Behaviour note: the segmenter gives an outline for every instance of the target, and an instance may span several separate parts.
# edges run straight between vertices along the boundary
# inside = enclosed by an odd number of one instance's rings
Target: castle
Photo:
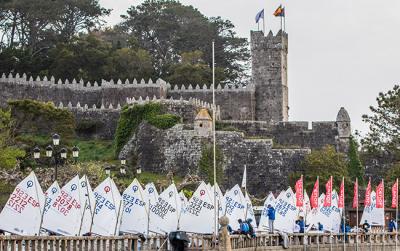
[[[244,87],[217,86],[215,92],[218,124],[217,143],[223,154],[223,171],[228,175],[224,175],[224,184],[228,187],[240,181],[244,165],[247,165],[249,190],[252,194],[258,194],[259,190],[274,189],[284,189],[287,185],[287,175],[294,171],[301,171],[301,162],[310,151],[328,145],[333,145],[339,151],[343,152],[347,151],[351,131],[350,118],[344,107],[339,110],[336,120],[320,122],[295,122],[289,121],[287,62],[288,48],[288,34],[280,30],[275,36],[271,31],[266,36],[260,31],[251,31],[252,78],[251,83]],[[141,124],[136,135],[122,150],[120,155],[128,157],[133,155],[137,156],[137,165],[144,170],[159,172],[195,173],[205,144],[211,143],[210,135],[203,125],[208,119],[202,108],[211,108],[212,90],[209,85],[203,84],[177,86],[159,79],[155,81],[149,80],[103,81],[99,83],[85,83],[81,80],[56,80],[52,77],[43,79],[11,74],[7,76],[3,74],[0,80],[0,106],[6,106],[9,99],[32,99],[42,101],[51,101],[61,108],[71,109],[78,123],[91,121],[96,126],[84,133],[86,137],[109,139],[113,138],[122,106],[156,102],[163,103],[167,110],[182,117],[182,123],[166,130],[157,129],[146,123]]]

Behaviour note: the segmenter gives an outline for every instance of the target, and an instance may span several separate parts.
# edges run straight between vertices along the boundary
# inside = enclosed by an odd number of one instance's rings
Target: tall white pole
[[[358,213],[359,215],[358,209],[359,211],[358,204],[359,206],[358,199],[359,199],[358,192],[358,178],[356,178],[356,182],[357,196],[356,213],[356,251],[358,251],[358,238],[359,228],[358,230],[359,226],[359,217]]]
[[[215,127],[216,115],[215,94],[215,43],[216,42],[212,41],[212,89],[213,103],[212,107],[213,125],[213,168],[214,188],[214,223],[215,221],[214,228],[214,234],[217,238],[218,230],[217,207],[217,205],[216,200],[217,202],[216,193],[216,186],[217,182],[216,175],[216,136]]]
[[[396,199],[397,197],[396,204],[396,224],[395,222],[396,230],[395,228],[396,232],[395,239],[396,237],[395,246],[396,246],[395,250],[397,250],[398,240],[398,177],[396,180],[397,187],[396,192]]]

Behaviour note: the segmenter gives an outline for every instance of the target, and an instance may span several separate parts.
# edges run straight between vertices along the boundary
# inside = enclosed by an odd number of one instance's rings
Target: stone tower
[[[279,31],[275,37],[271,31],[265,37],[262,31],[251,31],[251,44],[252,66],[252,80],[255,86],[255,97],[256,101],[255,110],[255,116],[256,120],[275,122],[282,121],[288,121],[288,91],[287,68],[288,38],[287,32]]]
[[[347,152],[349,147],[349,142],[351,135],[351,122],[350,117],[348,113],[344,107],[341,107],[337,115],[336,120],[336,124],[338,132],[337,141],[337,150],[341,152]]]
[[[194,129],[198,136],[205,137],[211,136],[213,127],[212,126],[212,119],[207,110],[208,109],[202,108],[199,112],[195,118],[194,123]]]

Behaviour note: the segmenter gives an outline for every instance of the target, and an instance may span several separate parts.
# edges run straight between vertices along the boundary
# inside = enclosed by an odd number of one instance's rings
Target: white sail
[[[28,176],[17,185],[0,214],[0,229],[4,231],[19,235],[38,235],[45,203],[45,197],[34,172],[31,172],[29,176]]]
[[[253,208],[251,200],[247,192],[245,196],[246,206],[246,214],[245,219],[251,219],[252,222],[251,223],[254,229],[254,231],[257,231],[257,225]]]
[[[187,206],[182,215],[180,225],[180,230],[190,232],[206,234],[210,234],[214,232],[214,216],[213,195],[209,190],[206,184],[202,182],[190,199]]]
[[[149,231],[157,233],[168,233],[172,231],[176,231],[178,229],[179,219],[179,215],[181,207],[180,199],[176,188],[174,184],[172,184],[160,194],[155,203],[150,205],[150,218]]]
[[[240,219],[245,220],[246,208],[246,202],[242,192],[239,186],[239,185],[236,184],[233,188],[226,193],[224,197],[225,210],[224,214],[229,218],[229,225],[235,230],[239,229],[239,225],[238,220]]]
[[[216,204],[218,208],[217,213],[217,220],[222,216],[224,215],[226,207],[225,208],[224,196],[218,184],[215,185],[215,186]],[[210,194],[213,194],[214,192],[214,186],[212,186],[212,189]],[[212,198],[213,200],[214,202],[214,198]]]
[[[81,205],[81,213],[82,215],[81,220],[81,224],[80,235],[83,235],[89,233],[91,229],[92,222],[95,206],[95,200],[93,192],[90,184],[86,175],[85,175],[80,179]]]
[[[113,180],[109,177],[94,189],[95,204],[94,216],[93,218],[92,233],[103,236],[111,236],[118,235],[119,227],[119,221],[122,209],[121,206],[121,196]]]
[[[47,212],[45,218],[43,222],[43,227],[49,231],[58,234],[68,236],[74,236],[78,235],[80,226],[81,218],[81,211],[80,188],[79,177],[75,176],[74,178],[70,180],[67,184],[62,187],[60,192],[56,198]]]
[[[311,206],[309,197],[306,191],[304,189],[304,196],[303,203],[303,207],[299,207],[299,217],[303,217],[304,220],[306,225],[308,225],[311,220],[312,215],[311,212]]]
[[[147,196],[144,191],[137,179],[133,179],[135,180],[125,189],[122,196],[123,200],[123,206],[121,222],[120,231],[125,233],[140,234],[147,234],[148,228],[148,211],[146,205],[147,204],[146,200]]]
[[[318,227],[318,223],[323,224],[323,230],[335,233],[339,233],[341,221],[341,216],[342,210],[338,208],[338,196],[335,190],[332,193],[332,205],[329,207],[324,207],[323,204],[325,198],[325,194],[321,194],[319,198],[319,207],[317,213],[314,208],[311,212],[311,219],[309,219],[309,225],[308,230],[314,227],[316,230]]]
[[[157,200],[159,195],[157,190],[154,184],[155,183],[148,183],[145,187],[145,193],[147,197],[147,200],[150,200],[150,204],[155,204]]]
[[[371,205],[364,208],[363,214],[361,218],[360,225],[364,224],[366,220],[371,226],[383,226],[385,225],[384,212],[384,208],[376,208],[376,195],[375,191],[371,191]]]
[[[59,194],[61,190],[57,181],[54,181],[54,182],[47,190],[45,194],[46,198],[46,203],[45,203],[43,220],[45,220],[47,213],[47,212],[50,208],[52,204]]]
[[[308,226],[306,232],[307,232],[313,229],[315,230],[318,229],[318,223],[321,223],[319,217],[319,213],[323,205],[325,197],[325,194],[323,193],[319,195],[318,202],[318,208],[311,209],[310,213],[307,217],[307,222]]]
[[[188,200],[182,190],[179,193],[179,198],[181,202],[181,208],[179,216],[179,220],[181,223],[181,218],[184,213],[185,213],[187,205],[188,205]]]
[[[281,193],[276,200],[275,211],[275,217],[274,228],[279,231],[289,233],[293,233],[293,227],[298,216],[298,208],[296,207],[295,198],[294,194],[290,186],[285,193]]]
[[[268,205],[270,205],[275,208],[276,199],[275,198],[271,191],[270,193],[264,202],[263,209],[261,213],[260,221],[259,224],[258,229],[261,231],[269,231],[268,220]]]

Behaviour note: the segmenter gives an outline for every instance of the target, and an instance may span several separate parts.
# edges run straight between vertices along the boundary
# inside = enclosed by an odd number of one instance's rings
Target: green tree
[[[128,79],[132,80],[137,77],[139,82],[141,78],[147,79],[153,76],[153,71],[151,58],[148,52],[142,49],[121,48],[114,51],[110,55],[107,60],[107,64],[105,70],[107,75],[107,79],[115,79],[113,80],[122,79]]]
[[[24,151],[12,146],[12,137],[11,133],[12,123],[10,111],[0,109],[0,169],[10,169],[15,167],[17,163],[17,159],[26,156]]]
[[[202,149],[202,154],[199,163],[199,173],[202,178],[206,181],[212,183],[213,183],[214,178],[213,159],[213,146],[211,145],[205,145]],[[217,183],[221,184],[223,176],[223,154],[221,150],[217,147],[216,148],[216,177]]]
[[[369,133],[361,141],[363,149],[370,152],[378,152],[384,150],[389,152],[395,155],[399,155],[400,139],[400,87],[396,84],[392,89],[385,93],[380,93],[376,99],[377,103],[377,106],[370,106],[371,115],[363,115],[363,121],[369,124]]]
[[[320,188],[321,194],[325,189],[325,184],[332,175],[334,179],[334,187],[338,189],[342,180],[342,177],[345,177],[346,188],[346,191],[349,191],[352,181],[348,177],[347,162],[344,154],[337,152],[333,146],[326,146],[319,150],[313,150],[310,154],[305,157],[303,164],[303,173],[298,173],[292,174],[289,178],[290,184],[295,184],[295,182],[300,176],[302,174],[304,175],[304,187],[309,194],[312,190],[317,177],[319,177],[320,183]]]
[[[137,6],[132,6],[123,17],[124,21],[117,27],[124,31],[137,39],[141,47],[149,51],[153,58],[153,65],[155,70],[159,77],[166,79],[172,73],[168,71],[172,65],[179,63],[181,53],[199,50],[204,54],[205,63],[210,67],[212,66],[211,53],[211,41],[215,40],[216,66],[222,68],[225,76],[224,80],[235,82],[242,81],[240,76],[245,75],[246,69],[244,62],[247,62],[249,58],[248,45],[246,38],[239,38],[234,31],[234,26],[230,21],[219,18],[207,18],[192,6],[186,6],[174,0],[160,0],[152,1],[148,0]]]
[[[365,171],[363,166],[360,160],[358,152],[358,144],[356,140],[352,137],[351,136],[350,141],[348,153],[348,172],[349,176],[354,182],[355,178],[358,178],[358,182],[360,186],[364,185],[364,179]]]

